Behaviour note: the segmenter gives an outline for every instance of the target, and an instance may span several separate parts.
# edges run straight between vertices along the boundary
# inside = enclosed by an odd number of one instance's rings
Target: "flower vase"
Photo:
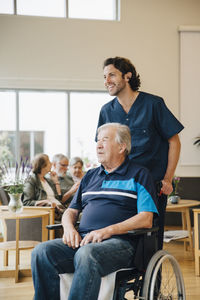
[[[178,204],[180,200],[180,196],[176,195],[173,195],[168,198],[169,203],[174,204]]]
[[[9,193],[10,200],[8,206],[10,212],[21,213],[23,210],[23,204],[21,200],[21,195],[22,195],[21,193],[15,194],[11,194]]]

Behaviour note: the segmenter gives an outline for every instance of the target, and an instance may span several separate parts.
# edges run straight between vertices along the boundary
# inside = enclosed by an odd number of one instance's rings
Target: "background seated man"
[[[122,268],[130,267],[133,256],[136,246],[136,241],[130,240],[126,233],[130,230],[141,228],[148,228],[152,227],[153,214],[157,214],[156,201],[156,196],[152,179],[149,171],[145,168],[137,165],[127,157],[131,148],[131,142],[130,131],[127,126],[116,123],[109,123],[102,126],[98,129],[97,154],[101,166],[88,171],[81,181],[79,188],[74,197],[69,207],[63,215],[62,222],[64,230],[63,239],[58,239],[49,241],[42,243],[35,248],[32,253],[32,273],[35,290],[34,300],[60,300],[60,283],[59,274],[64,273],[74,273],[72,284],[70,289],[69,300],[94,300],[98,298],[99,289],[102,277],[115,271]],[[82,210],[82,216],[78,232],[74,226],[79,215]]]
[[[58,181],[60,185],[62,198],[62,203],[66,206],[64,207],[68,206],[72,199],[79,186],[79,183],[74,182],[74,181],[71,175],[67,174],[67,173],[69,162],[68,158],[65,155],[61,154],[55,154],[52,159],[52,172],[54,172],[56,173],[58,177]]]

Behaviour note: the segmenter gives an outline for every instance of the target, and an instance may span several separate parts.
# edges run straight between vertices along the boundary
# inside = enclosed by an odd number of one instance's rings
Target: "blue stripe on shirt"
[[[117,189],[121,190],[132,191],[136,192],[136,187],[137,189],[135,181],[132,177],[131,179],[127,180],[114,180],[106,181],[104,180],[102,184],[102,188],[106,188]]]
[[[125,190],[128,192],[128,191],[137,192],[137,199],[138,197],[137,203],[137,207],[138,213],[142,212],[143,211],[149,211],[153,212],[158,213],[156,206],[151,196],[144,187],[144,186],[138,183],[137,184],[133,178],[132,178],[128,180],[114,180],[106,181],[104,180],[102,184],[102,188],[108,188],[112,189]]]
[[[137,200],[137,207],[138,213],[142,212],[143,211],[150,211],[156,213],[158,213],[156,206],[151,196],[144,187],[144,186],[138,183],[137,184],[138,197]]]

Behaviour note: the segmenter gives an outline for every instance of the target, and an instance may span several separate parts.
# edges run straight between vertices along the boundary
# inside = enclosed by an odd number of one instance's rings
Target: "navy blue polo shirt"
[[[131,133],[132,145],[130,156],[137,164],[147,167],[150,171],[155,181],[162,180],[165,174],[168,162],[168,152],[169,146],[168,139],[181,131],[184,127],[175,117],[166,106],[162,98],[157,96],[142,92],[139,92],[139,94],[128,113],[125,112],[119,101],[115,98],[103,106],[100,112],[98,124],[98,127],[106,123],[115,122],[127,125],[130,129]]]
[[[127,157],[122,165],[112,172],[106,172],[103,166],[89,170],[83,178],[79,187],[69,207],[75,209],[82,211],[82,215],[79,227],[79,233],[85,233],[124,221],[125,220],[132,217],[138,213],[145,211],[157,213],[156,203],[157,199],[152,178],[149,172],[146,168],[137,165]]]

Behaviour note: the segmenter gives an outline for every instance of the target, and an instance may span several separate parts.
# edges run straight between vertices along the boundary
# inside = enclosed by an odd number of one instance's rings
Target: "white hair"
[[[98,134],[99,134],[101,130],[112,127],[116,129],[116,137],[115,139],[117,143],[121,144],[125,144],[126,146],[125,154],[128,155],[130,153],[131,149],[131,136],[129,127],[125,125],[118,123],[106,123],[98,128]]]
[[[69,161],[68,157],[60,153],[59,154],[55,154],[52,159],[53,164],[54,163],[57,163],[64,159],[67,159],[65,160]]]

